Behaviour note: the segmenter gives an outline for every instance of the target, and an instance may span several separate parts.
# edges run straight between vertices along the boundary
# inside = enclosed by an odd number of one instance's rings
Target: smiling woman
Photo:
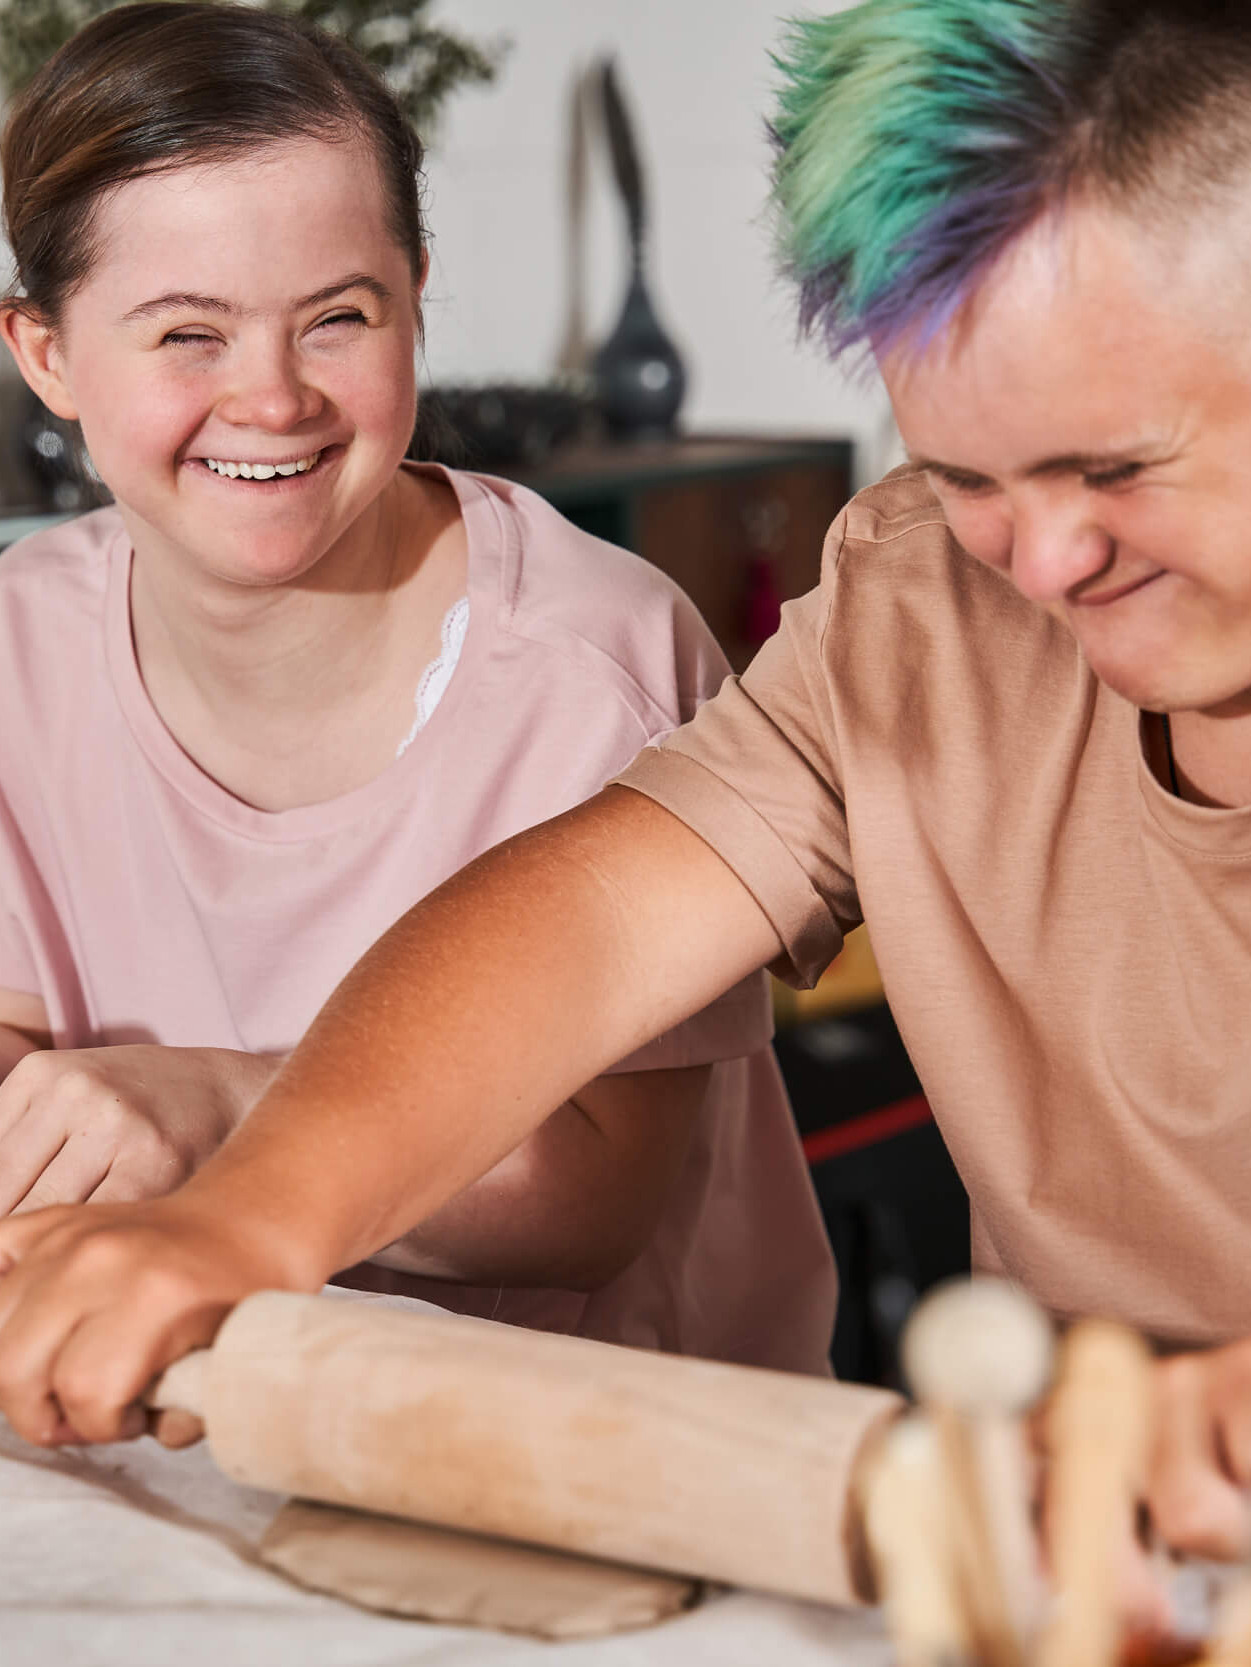
[[[352,962],[418,899],[487,847],[578,803],[718,686],[726,667],[692,606],[654,569],[577,532],[531,494],[502,482],[402,462],[414,423],[425,243],[419,199],[421,148],[386,89],[348,48],[311,27],[244,6],[150,3],[109,12],[73,39],[26,89],[3,138],[6,208],[19,281],[3,312],[3,334],[29,384],[62,418],[75,419],[116,505],[13,547],[0,571],[0,1214],[55,1203],[140,1199],[169,1192],[227,1139]],[[420,1291],[447,1305],[540,1326],[821,1373],[833,1323],[834,1269],[773,1060],[764,982],[756,978],[556,1106],[544,1125],[426,1221],[419,1200],[354,1281]],[[26,1433],[66,1431],[48,1406]],[[333,1168],[355,1162],[350,1139],[324,1155]]]

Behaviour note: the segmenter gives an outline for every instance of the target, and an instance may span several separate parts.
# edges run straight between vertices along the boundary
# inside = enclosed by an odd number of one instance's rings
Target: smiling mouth
[[[243,460],[208,458],[200,459],[207,469],[223,478],[268,481],[278,478],[289,478],[313,471],[328,449],[322,449],[297,459],[269,460]]]
[[[1141,579],[1102,591],[1073,598],[1073,605],[1082,608],[1099,608],[1111,605],[1140,591],[1164,576],[1164,570],[1160,570]]]

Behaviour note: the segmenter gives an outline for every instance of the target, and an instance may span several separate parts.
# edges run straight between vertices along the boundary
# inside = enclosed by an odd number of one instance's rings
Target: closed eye
[[[207,344],[211,345],[219,341],[218,336],[192,331],[172,331],[165,334],[162,339],[162,344],[169,344],[181,347]],[[337,312],[318,321],[312,328],[317,329],[339,325],[364,325],[367,321],[359,308]]]
[[[1083,481],[1086,487],[1092,490],[1109,490],[1129,483],[1141,474],[1144,465],[1137,462],[1127,462],[1102,470],[1086,472],[1083,476]]]
[[[995,482],[986,477],[970,473],[966,474],[960,471],[944,467],[930,466],[925,472],[947,489],[963,495],[985,495],[997,490]]]

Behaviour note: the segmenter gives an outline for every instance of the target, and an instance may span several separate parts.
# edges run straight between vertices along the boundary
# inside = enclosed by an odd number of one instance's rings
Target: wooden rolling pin
[[[210,1450],[223,1472],[242,1483],[330,1503],[833,1604],[864,1601],[855,1485],[861,1455],[903,1405],[887,1391],[643,1351],[456,1316],[411,1315],[318,1297],[264,1291],[245,1300],[229,1316],[211,1347],[169,1367],[148,1399],[154,1406],[183,1408],[203,1419]]]

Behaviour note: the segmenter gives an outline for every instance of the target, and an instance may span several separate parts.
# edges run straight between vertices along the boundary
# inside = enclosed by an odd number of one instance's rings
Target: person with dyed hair
[[[153,1372],[212,1331],[229,1304],[262,1285],[309,1286],[410,1229],[524,1139],[578,1084],[764,965],[811,984],[858,921],[869,922],[888,997],[972,1201],[976,1266],[1011,1274],[1057,1313],[1119,1315],[1167,1344],[1223,1344],[1160,1367],[1167,1420],[1149,1496],[1164,1537],[1210,1553],[1245,1549],[1251,1440],[1251,1086],[1251,351],[1244,316],[1251,241],[1251,12],[1207,0],[870,0],[792,28],[780,56],[776,183],[783,261],[800,286],[802,319],[838,353],[867,349],[881,368],[912,461],[854,500],[829,532],[820,589],[793,604],[749,670],[588,804],[482,858],[403,918],[340,986],[248,1120],[181,1191],[148,1206],[55,1211],[0,1225],[0,1406],[13,1415],[60,1403],[85,1435],[107,1438]],[[519,970],[487,1033],[473,1019],[475,968],[502,959]],[[354,1166],[326,1161],[351,1125]]]

